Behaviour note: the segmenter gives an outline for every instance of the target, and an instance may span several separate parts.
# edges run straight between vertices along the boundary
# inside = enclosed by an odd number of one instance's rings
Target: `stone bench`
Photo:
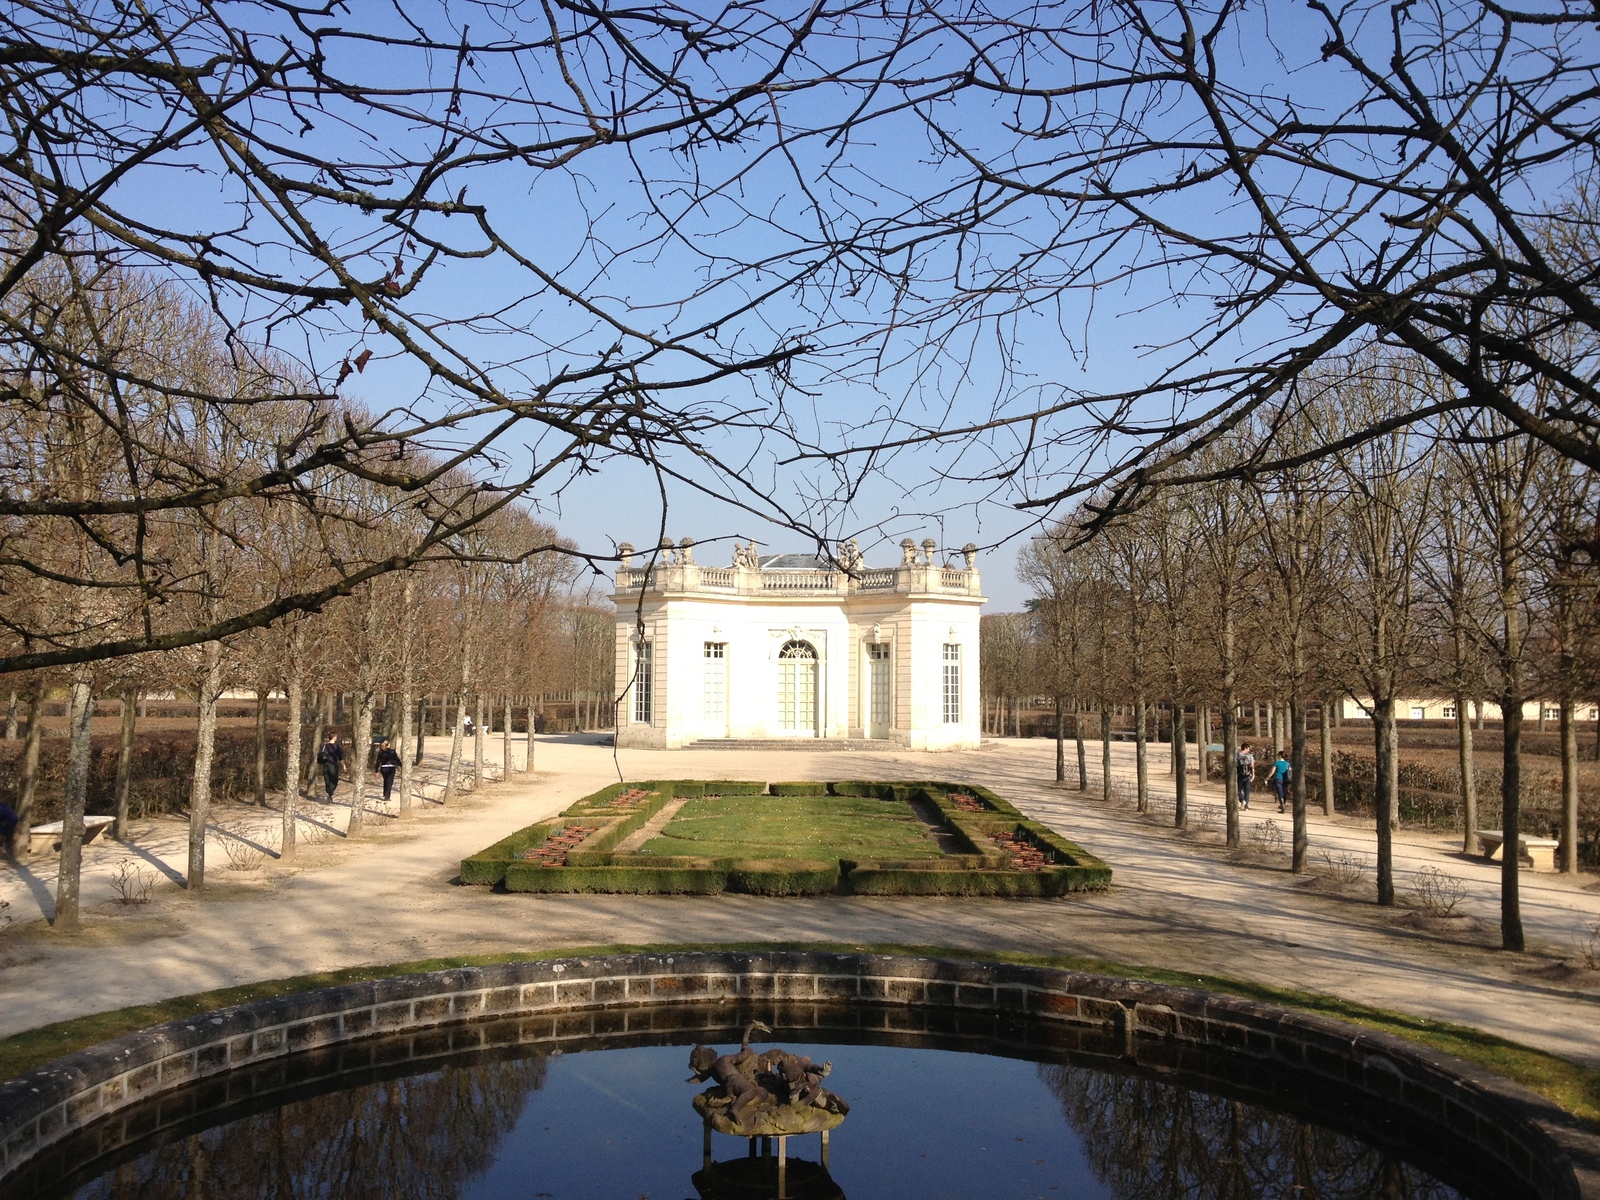
[[[1555,852],[1559,844],[1558,839],[1518,835],[1519,859],[1535,871],[1554,872],[1555,868]],[[1505,837],[1502,831],[1488,830],[1475,830],[1474,834],[1485,857],[1492,861],[1500,861]]]
[[[30,831],[30,853],[37,853],[44,849],[59,850],[64,830],[62,820],[31,826]],[[83,843],[87,844],[93,841],[110,826],[115,822],[112,816],[86,816]]]

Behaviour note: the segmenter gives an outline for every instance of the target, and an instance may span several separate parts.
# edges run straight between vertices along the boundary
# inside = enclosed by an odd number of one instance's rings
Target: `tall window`
[[[703,716],[708,725],[717,726],[725,724],[726,710],[726,642],[706,642],[703,649],[704,673]]]
[[[886,728],[891,724],[890,707],[890,646],[886,643],[873,643],[868,646],[870,666],[870,722],[873,727]]]
[[[653,642],[647,640],[636,643],[635,675],[634,682],[634,723],[651,724],[653,720]]]
[[[957,644],[945,644],[943,648],[943,721],[947,724],[958,724],[961,720],[961,647]]]

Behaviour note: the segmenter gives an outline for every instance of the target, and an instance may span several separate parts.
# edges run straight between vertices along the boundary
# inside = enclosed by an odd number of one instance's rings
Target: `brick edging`
[[[1275,1006],[1173,986],[1048,968],[887,955],[786,951],[758,952],[695,951],[671,954],[599,956],[471,967],[351,984],[246,1004],[166,1023],[85,1049],[0,1084],[0,1181],[73,1132],[122,1108],[200,1079],[309,1050],[370,1037],[506,1017],[671,1004],[782,1000],[998,1013],[1081,1027],[1122,1040],[1129,1052],[1147,1042],[1211,1048],[1355,1089],[1392,1108],[1470,1139],[1539,1196],[1562,1200],[1600,1200],[1600,1139],[1569,1114],[1537,1095],[1481,1068],[1394,1036]]]

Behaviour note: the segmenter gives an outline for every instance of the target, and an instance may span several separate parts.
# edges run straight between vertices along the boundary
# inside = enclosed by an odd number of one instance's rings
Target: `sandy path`
[[[460,858],[616,779],[612,751],[581,737],[555,737],[537,745],[538,775],[488,787],[446,810],[431,802],[403,822],[380,819],[366,839],[309,846],[298,864],[243,873],[215,870],[211,892],[196,899],[163,882],[149,906],[96,905],[81,936],[61,940],[40,920],[22,921],[0,938],[0,1035],[72,1016],[222,986],[351,965],[574,945],[790,940],[931,944],[1071,953],[1288,985],[1475,1026],[1600,1065],[1600,1001],[1593,982],[1581,993],[1555,959],[1575,957],[1574,939],[1600,919],[1600,883],[1524,873],[1525,920],[1537,954],[1511,957],[1494,951],[1497,866],[1462,858],[1445,836],[1402,834],[1396,845],[1402,885],[1419,866],[1435,865],[1465,881],[1465,919],[1408,926],[1411,915],[1378,910],[1368,899],[1371,883],[1344,894],[1286,872],[1286,857],[1230,856],[1216,835],[1179,836],[1121,803],[1103,804],[1093,770],[1088,796],[1054,787],[1051,742],[1007,740],[967,753],[752,751],[622,751],[627,778],[941,778],[985,783],[1111,863],[1116,885],[1108,893],[1037,902],[954,899],[562,896],[501,895],[453,884]],[[172,874],[182,867],[180,823],[157,822],[131,848]],[[1353,821],[1313,817],[1312,845],[1372,852],[1373,834]],[[0,868],[0,892],[25,919],[47,883]],[[88,849],[92,873],[102,873],[130,848],[98,843]],[[1113,773],[1131,772],[1132,747],[1116,744]],[[1219,789],[1190,787],[1197,803],[1219,803]],[[1170,780],[1157,769],[1152,787],[1170,798]],[[1249,825],[1286,819],[1258,807]]]

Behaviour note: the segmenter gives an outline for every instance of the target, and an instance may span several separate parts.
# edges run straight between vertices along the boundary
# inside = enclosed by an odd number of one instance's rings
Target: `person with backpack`
[[[344,755],[344,749],[337,732],[329,732],[327,739],[317,752],[316,761],[322,770],[328,801],[332,800],[339,782]]]
[[[1236,774],[1238,785],[1239,800],[1241,809],[1248,810],[1250,806],[1250,793],[1256,767],[1256,759],[1249,743],[1242,743],[1236,755]]]
[[[1270,779],[1277,798],[1279,812],[1283,813],[1287,802],[1291,768],[1286,752],[1279,751],[1271,770]]]
[[[390,801],[395,774],[401,763],[400,755],[389,743],[387,738],[382,738],[375,759],[375,765],[383,780],[383,801]]]

